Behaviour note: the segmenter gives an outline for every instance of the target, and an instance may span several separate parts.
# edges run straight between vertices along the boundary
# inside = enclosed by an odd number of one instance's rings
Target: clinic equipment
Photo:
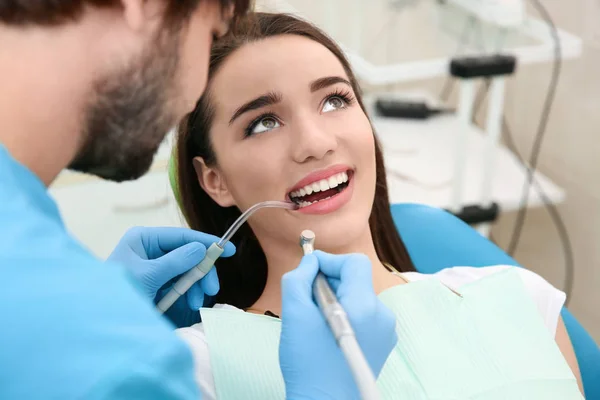
[[[526,17],[526,9],[524,0],[448,0],[448,4],[456,6],[484,22],[505,28],[517,28],[525,23]]]
[[[502,113],[504,101],[504,93],[506,77],[514,73],[516,66],[516,57],[509,55],[496,54],[487,56],[469,57],[458,57],[453,59],[450,64],[450,74],[454,77],[460,79],[460,97],[458,111],[458,119],[460,129],[457,133],[454,156],[454,184],[452,188],[450,211],[466,222],[472,223],[479,222],[478,231],[485,236],[489,236],[490,224],[497,218],[499,211],[499,205],[493,201],[492,184],[494,180],[496,169],[496,156],[498,151],[502,122]],[[487,117],[485,153],[482,158],[483,162],[480,189],[480,198],[477,204],[464,204],[465,186],[467,181],[468,135],[468,130],[472,123],[475,99],[475,79],[487,79],[490,83],[490,98]]]
[[[298,205],[294,203],[282,201],[266,201],[255,204],[243,213],[238,218],[225,233],[218,242],[214,243],[207,249],[205,257],[200,263],[186,273],[178,280],[164,297],[158,302],[157,307],[159,312],[163,313],[171,307],[179,297],[186,293],[192,285],[204,277],[214,265],[215,261],[220,257],[224,250],[226,244],[248,218],[256,211],[263,208],[282,208],[290,210],[294,210],[298,209]]]
[[[349,322],[346,312],[338,301],[325,276],[322,272],[318,272],[313,285],[313,295],[347,361],[359,391],[363,400],[379,399],[379,396],[376,384],[376,379],[364,356],[360,347],[357,342],[355,334]],[[300,241],[300,245],[303,251],[304,255],[311,254],[314,250],[315,235],[313,231],[305,230],[301,232]]]

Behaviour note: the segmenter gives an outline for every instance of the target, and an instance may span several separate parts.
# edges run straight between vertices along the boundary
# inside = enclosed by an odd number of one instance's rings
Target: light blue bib
[[[396,314],[398,343],[379,376],[378,383],[382,399],[403,399],[410,400],[433,399],[512,400],[527,399],[560,400],[583,399],[576,380],[515,269],[511,269],[491,275],[459,288],[459,296],[434,278],[393,287],[380,294],[380,299]],[[285,399],[284,384],[278,364],[278,348],[280,332],[280,321],[274,318],[247,313],[236,310],[203,309],[201,313],[209,349],[217,396],[220,400],[239,399]]]

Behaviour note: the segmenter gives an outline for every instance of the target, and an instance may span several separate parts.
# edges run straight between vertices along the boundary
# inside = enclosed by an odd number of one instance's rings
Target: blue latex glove
[[[121,263],[128,270],[142,287],[146,295],[156,304],[167,292],[179,276],[197,265],[205,256],[207,247],[218,241],[218,237],[189,229],[165,227],[151,228],[137,227],[129,230],[123,237],[106,261]],[[190,288],[165,314],[177,327],[189,326],[200,321],[199,309],[203,306],[205,294],[211,296],[216,295],[220,288],[216,269],[212,268],[206,276]],[[229,257],[235,253],[235,246],[228,242],[221,257]]]
[[[374,374],[378,376],[384,364],[397,342],[395,315],[377,298],[373,288],[371,264],[366,256],[356,254],[333,255],[317,251],[303,258],[298,268],[284,275],[282,282],[282,328],[279,352],[279,360],[286,387],[286,400],[307,399],[359,399],[360,395],[345,359],[334,338],[312,295],[312,285],[319,269],[326,275],[341,304],[347,313],[359,344]]]

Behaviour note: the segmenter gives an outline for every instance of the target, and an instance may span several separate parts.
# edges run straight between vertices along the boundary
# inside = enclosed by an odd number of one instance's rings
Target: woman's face
[[[283,35],[244,45],[228,57],[210,84],[211,101],[215,110],[210,136],[218,164],[212,168],[201,167],[201,160],[195,161],[203,188],[222,206],[237,205],[242,211],[264,200],[294,201],[303,207],[297,211],[266,209],[260,211],[249,221],[259,240],[297,242],[302,229],[312,229],[316,234],[316,246],[323,249],[341,250],[369,233],[368,221],[371,211],[375,189],[375,145],[371,126],[359,104],[340,61],[326,48],[317,42],[295,35]]]

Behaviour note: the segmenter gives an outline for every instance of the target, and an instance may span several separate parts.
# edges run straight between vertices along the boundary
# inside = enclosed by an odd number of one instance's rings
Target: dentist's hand
[[[371,264],[366,256],[357,254],[333,255],[318,251],[303,258],[298,268],[286,274],[282,280],[282,328],[279,355],[280,365],[286,387],[286,399],[360,399],[359,392],[346,361],[318,307],[313,300],[312,285],[319,269],[326,275],[340,302],[347,314],[354,330],[359,344],[375,376],[378,376],[384,364],[397,342],[397,336],[395,331],[396,321],[394,315],[377,297],[373,289]]]
[[[131,229],[125,234],[106,261],[121,263],[139,283],[148,297],[156,304],[167,292],[179,276],[197,265],[205,256],[207,247],[220,239],[217,237],[185,228],[149,228],[137,227]],[[220,288],[216,269],[212,268],[210,272],[202,279],[191,287],[165,314],[178,327],[189,326],[201,320],[198,311],[202,306],[205,294],[212,296],[217,294]],[[235,246],[229,242],[225,247],[222,257],[229,257],[235,253]]]

